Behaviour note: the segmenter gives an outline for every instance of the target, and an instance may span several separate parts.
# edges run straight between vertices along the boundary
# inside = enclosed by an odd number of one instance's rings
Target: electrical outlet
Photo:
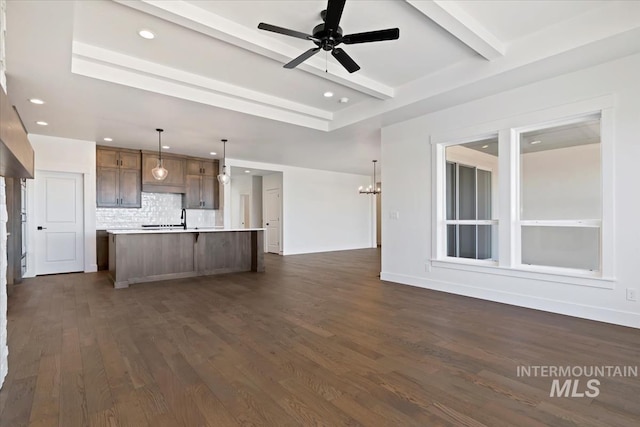
[[[634,288],[627,288],[626,291],[626,299],[630,301],[637,301],[637,290]]]

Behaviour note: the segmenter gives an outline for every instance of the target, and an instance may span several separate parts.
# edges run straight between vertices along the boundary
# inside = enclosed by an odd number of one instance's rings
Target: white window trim
[[[431,266],[438,268],[446,268],[576,285],[613,289],[615,280],[614,197],[614,99],[611,94],[570,104],[558,106],[457,130],[447,133],[431,136],[432,152],[432,237]],[[587,115],[599,115],[601,122],[601,174],[602,218],[571,222],[577,227],[599,227],[601,232],[601,272],[595,272],[553,267],[520,265],[520,225],[559,225],[565,221],[519,221],[519,142],[514,144],[520,133],[529,129],[557,126],[581,120]],[[445,185],[446,147],[495,137],[498,134],[499,152],[499,203],[498,222],[499,254],[498,261],[455,258],[446,256],[446,224]]]

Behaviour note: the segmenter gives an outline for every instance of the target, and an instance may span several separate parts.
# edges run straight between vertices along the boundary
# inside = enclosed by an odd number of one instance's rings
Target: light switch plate
[[[399,218],[399,212],[397,211],[390,211],[389,214],[389,219],[394,220],[398,220]]]

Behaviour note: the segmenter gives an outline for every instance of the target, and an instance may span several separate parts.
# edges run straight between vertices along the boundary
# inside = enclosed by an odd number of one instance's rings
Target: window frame
[[[449,161],[445,159],[445,174],[447,164],[451,164],[455,165],[455,187],[455,207],[456,217],[460,217],[460,200],[459,193],[460,175],[459,166],[475,169],[475,202],[476,218],[478,215],[478,176],[477,171],[481,170],[485,172],[490,172],[492,181],[494,178],[494,170],[487,168],[455,161]],[[452,220],[447,219],[446,210],[446,199],[447,195],[446,186],[446,176],[444,180],[445,188],[445,214],[444,219],[445,235],[447,234],[447,225],[473,225],[477,226],[482,225],[498,226],[498,219],[482,220],[477,219],[473,220],[462,220],[458,219]],[[445,255],[445,258],[460,259],[460,244],[460,232],[457,228],[456,237],[456,250],[457,256],[453,256]],[[483,261],[491,261],[494,266],[498,262],[493,259],[478,260],[478,258],[463,258],[468,260]],[[476,257],[478,252],[478,232],[476,228],[475,247]],[[448,254],[447,242],[445,239],[444,246],[445,244],[444,253]],[[493,192],[490,194],[493,196]]]
[[[432,221],[431,228],[431,267],[492,274],[566,284],[613,289],[615,280],[614,191],[614,98],[611,94],[599,97],[521,114],[444,133],[431,135],[431,182]],[[521,261],[520,232],[521,226],[519,214],[520,204],[520,149],[519,134],[531,130],[553,127],[584,120],[589,116],[595,117],[600,116],[601,208],[601,217],[598,224],[594,221],[583,222],[580,226],[600,226],[600,272],[557,267],[523,265]],[[446,256],[446,157],[445,153],[446,147],[495,137],[497,133],[499,151],[498,212],[493,215],[498,218],[498,260],[480,260],[450,257]],[[558,226],[563,221],[553,221]]]
[[[603,189],[602,132],[602,116],[601,112],[576,116],[545,123],[513,128],[513,135],[512,146],[518,158],[514,165],[516,178],[515,189],[515,231],[514,267],[519,269],[536,271],[563,272],[574,275],[591,275],[598,277],[602,275],[603,263],[602,230],[602,222],[604,195]],[[600,219],[558,220],[525,220],[521,219],[522,195],[522,153],[521,134],[533,131],[553,128],[566,125],[583,123],[597,118],[600,122],[600,163],[601,169],[600,186],[601,196]],[[595,271],[580,269],[539,265],[531,265],[522,263],[522,229],[527,226],[550,227],[565,227],[598,228],[600,237],[599,252],[599,270]]]

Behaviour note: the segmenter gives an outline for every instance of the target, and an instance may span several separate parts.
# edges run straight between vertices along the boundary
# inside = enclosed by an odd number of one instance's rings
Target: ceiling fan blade
[[[284,65],[284,68],[291,69],[295,68],[298,65],[317,53],[322,48],[316,47],[318,48],[313,48],[308,50],[299,56],[288,63]]]
[[[311,40],[313,36],[297,31],[264,23],[259,23],[258,28],[259,29],[281,34],[302,39]]]
[[[342,43],[347,44],[353,44],[373,42],[390,40],[394,40],[399,38],[399,30],[400,29],[396,28],[381,30],[345,35],[342,40]]]
[[[352,73],[359,70],[360,66],[341,48],[336,48],[332,50],[332,54],[341,64],[349,73]]]
[[[325,19],[325,31],[329,32],[330,31],[335,34],[337,31],[341,17],[345,4],[345,0],[328,0]]]

